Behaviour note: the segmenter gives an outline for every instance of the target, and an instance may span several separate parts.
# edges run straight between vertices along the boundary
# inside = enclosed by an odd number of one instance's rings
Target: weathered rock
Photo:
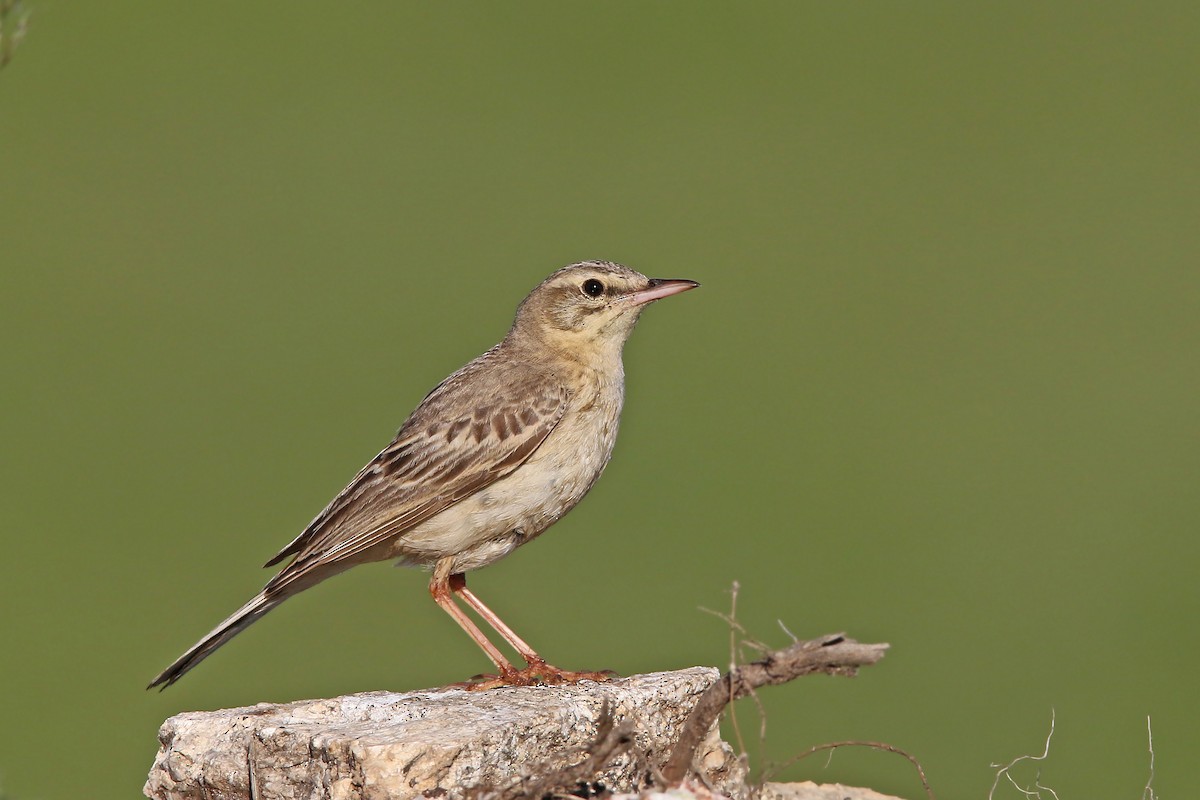
[[[818,784],[808,781],[799,783],[766,783],[763,788],[758,800],[903,800],[894,796],[882,794],[870,789],[846,786],[839,784]]]
[[[718,678],[717,669],[695,668],[675,672],[640,675],[603,683],[495,689],[483,692],[441,690],[404,693],[374,692],[323,700],[179,714],[165,721],[158,734],[161,746],[144,791],[156,800],[375,800],[424,797],[458,798],[521,785],[522,780],[552,775],[587,758],[606,701],[618,724],[632,725],[633,747],[618,751],[593,779],[613,791],[635,791],[644,786],[650,769],[663,764],[699,694]],[[745,795],[744,768],[714,733],[696,755],[709,782],[736,797]]]
[[[904,800],[902,798],[881,794],[870,789],[846,786],[839,784],[817,784],[809,781],[800,783],[766,783],[752,797],[756,800]],[[706,786],[688,780],[680,787],[664,791],[655,791],[638,794],[614,794],[608,800],[729,800],[727,795],[710,791]]]

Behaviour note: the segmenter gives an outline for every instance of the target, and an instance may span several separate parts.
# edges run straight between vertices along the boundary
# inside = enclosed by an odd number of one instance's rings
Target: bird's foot
[[[531,661],[524,669],[517,670],[509,677],[508,685],[556,685],[571,684],[586,680],[598,682],[606,681],[619,676],[613,670],[591,671],[573,671],[560,669],[541,660]]]
[[[525,668],[506,670],[497,675],[493,674],[478,675],[466,681],[454,684],[449,687],[474,691],[480,691],[508,686],[559,685],[571,684],[586,680],[599,682],[606,681],[619,676],[612,670],[592,671],[576,671],[564,670],[542,661],[532,661]]]

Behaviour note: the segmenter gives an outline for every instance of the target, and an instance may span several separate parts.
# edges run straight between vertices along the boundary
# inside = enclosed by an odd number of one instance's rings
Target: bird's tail
[[[175,682],[218,648],[282,602],[291,593],[284,593],[269,595],[265,589],[240,608],[181,656],[154,679],[147,688],[161,687],[160,691]]]

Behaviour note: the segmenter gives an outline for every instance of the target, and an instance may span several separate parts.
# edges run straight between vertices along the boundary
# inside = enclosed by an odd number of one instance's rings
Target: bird
[[[565,683],[608,677],[612,673],[574,672],[553,667],[468,589],[465,574],[494,563],[540,535],[582,500],[598,479],[612,456],[624,399],[623,348],[643,310],[654,301],[698,287],[698,282],[680,279],[652,279],[628,267],[608,261],[585,261],[560,268],[535,287],[517,308],[513,324],[503,340],[438,384],[406,419],[393,441],[365,466],[295,539],[263,566],[270,567],[288,561],[263,589],[153,679],[147,688],[170,686],[226,642],[290,597],[356,565],[385,560],[430,570],[429,594],[482,649],[498,671],[464,683],[469,688]],[[457,603],[458,597],[520,655],[526,667],[516,668]]]

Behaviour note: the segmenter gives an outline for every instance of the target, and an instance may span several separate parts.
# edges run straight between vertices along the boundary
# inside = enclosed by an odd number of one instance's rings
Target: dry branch
[[[782,684],[802,676],[817,673],[853,677],[859,668],[877,663],[885,654],[889,644],[862,644],[839,633],[811,640],[797,642],[785,649],[771,652],[759,660],[733,668],[702,694],[685,723],[680,738],[661,773],[668,784],[677,785],[687,773],[699,744],[727,705],[762,686]]]

